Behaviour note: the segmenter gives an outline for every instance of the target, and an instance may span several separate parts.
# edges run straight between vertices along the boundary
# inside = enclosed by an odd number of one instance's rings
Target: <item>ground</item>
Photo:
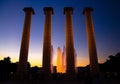
[[[84,82],[86,81],[77,81],[79,80],[75,81],[70,81],[66,80],[68,81],[64,80],[56,80],[46,81],[36,80],[32,81],[34,80],[24,81],[14,81],[10,80],[8,81],[0,82],[0,84],[1,84],[91,84],[87,82],[87,83]],[[120,80],[103,80],[103,83],[101,84],[120,84]],[[98,84],[100,83],[95,83]]]

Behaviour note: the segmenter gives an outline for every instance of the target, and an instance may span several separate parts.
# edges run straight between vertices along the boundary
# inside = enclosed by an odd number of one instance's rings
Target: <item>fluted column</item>
[[[45,79],[50,79],[51,71],[51,31],[52,27],[51,29],[52,24],[52,20],[53,8],[51,7],[46,7],[42,10],[44,10],[45,17],[44,30],[44,36],[43,49],[43,61],[42,65],[43,63],[43,69],[44,73],[45,77],[44,75]]]
[[[98,75],[99,73],[98,60],[97,56],[97,52],[95,38],[94,29],[92,17],[92,13],[93,9],[91,8],[85,8],[83,12],[83,13],[85,17],[86,24],[86,28],[88,43],[89,56],[90,64],[90,71],[92,75]]]
[[[72,24],[72,20],[73,8],[71,7],[65,7],[64,9],[64,13],[66,17],[66,70],[67,78],[70,79],[74,79],[75,77],[75,67],[74,52],[74,40],[73,35]]]
[[[18,67],[16,75],[18,79],[24,79],[26,77],[27,73],[27,64],[28,54],[29,46],[30,34],[30,30],[32,18],[32,16],[34,13],[34,12],[33,8],[29,7],[27,7],[23,9],[25,13],[24,27],[23,28],[22,38],[20,51],[20,55],[19,60]]]

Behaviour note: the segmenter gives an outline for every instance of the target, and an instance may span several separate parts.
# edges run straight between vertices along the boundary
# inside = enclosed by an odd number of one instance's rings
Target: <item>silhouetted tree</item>
[[[102,64],[100,64],[100,69],[103,73],[104,72],[105,77],[110,78],[114,78],[118,77],[116,78],[120,77],[120,66],[119,68],[120,64],[120,53],[118,53],[114,56],[112,55],[108,56],[108,60],[105,60],[107,61]]]
[[[12,74],[16,73],[18,65],[18,62],[14,63],[11,63],[11,59],[8,55],[8,57],[6,57],[2,60],[0,60],[0,81],[5,80],[11,79],[10,78],[14,75]],[[29,74],[30,72],[30,64],[28,61],[27,66],[27,70]]]
[[[10,77],[11,67],[11,62],[10,57],[6,57],[6,58],[3,59],[5,60],[0,60],[0,80],[5,80],[9,78]]]
[[[108,56],[109,59],[103,64],[104,66],[105,69],[106,67],[106,71],[117,72],[119,72],[120,70],[120,66],[119,68],[120,62],[120,53],[118,53],[114,56],[112,55]]]

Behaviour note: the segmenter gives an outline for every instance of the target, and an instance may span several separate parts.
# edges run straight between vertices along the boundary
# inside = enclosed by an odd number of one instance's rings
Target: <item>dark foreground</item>
[[[0,82],[0,84],[92,84],[86,81],[82,81],[78,80],[74,81],[62,80],[55,80],[47,81],[43,80],[45,81],[41,80],[32,80],[22,81],[18,81],[8,80],[10,81],[6,81]],[[107,80],[103,80],[102,83],[103,84],[120,84],[120,80],[111,80],[113,79],[109,80],[105,79]],[[99,83],[94,83],[97,84],[101,84]]]

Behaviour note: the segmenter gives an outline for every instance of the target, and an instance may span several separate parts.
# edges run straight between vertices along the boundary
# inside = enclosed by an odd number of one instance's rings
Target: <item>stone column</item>
[[[86,28],[88,43],[88,49],[89,53],[90,67],[90,71],[92,75],[98,75],[99,73],[98,61],[97,54],[96,45],[95,38],[94,29],[92,17],[92,13],[93,9],[91,8],[85,8],[83,12],[83,13],[85,17],[86,24]]]
[[[20,55],[19,60],[18,67],[16,75],[17,77],[15,78],[20,79],[24,79],[27,75],[27,64],[28,54],[29,46],[30,34],[30,30],[32,18],[32,16],[34,13],[34,12],[33,8],[29,7],[27,7],[23,9],[25,13],[24,27],[23,28],[22,38],[20,51]]]
[[[46,7],[42,10],[44,10],[45,18],[44,31],[44,36],[43,49],[43,63],[41,64],[43,64],[44,78],[46,79],[50,79],[51,71],[51,32],[52,20],[53,8],[51,7]]]
[[[54,50],[53,49],[53,45],[51,45],[51,54],[50,58],[51,56],[50,63],[51,69],[51,73],[53,73],[53,54]]]
[[[65,7],[64,9],[64,13],[66,17],[66,73],[67,79],[71,79],[70,80],[75,78],[75,73],[76,75],[75,71],[75,67],[74,52],[74,40],[73,35],[72,24],[72,20],[73,8],[71,7]]]

